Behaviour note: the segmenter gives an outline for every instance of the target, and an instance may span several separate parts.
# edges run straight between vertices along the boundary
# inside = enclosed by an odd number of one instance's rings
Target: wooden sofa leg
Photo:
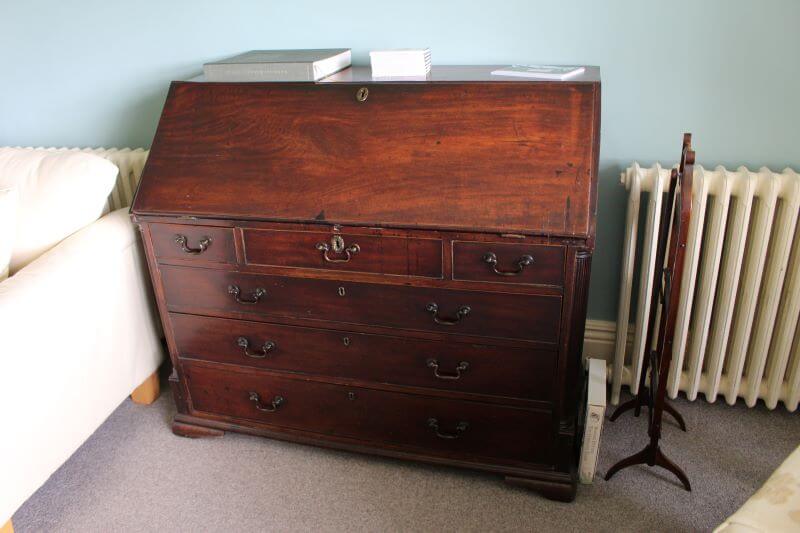
[[[1,526],[0,527],[0,533],[14,533],[14,531],[11,518],[6,523]]]
[[[156,371],[146,378],[131,394],[131,398],[134,403],[145,405],[152,404],[158,397],[160,393],[160,386],[158,372]],[[5,533],[3,530],[1,533]]]

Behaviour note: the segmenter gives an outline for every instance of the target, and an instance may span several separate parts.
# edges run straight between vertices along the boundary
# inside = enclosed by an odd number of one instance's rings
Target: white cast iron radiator
[[[120,149],[116,148],[97,148],[93,149],[87,148],[57,148],[53,147],[45,148],[40,147],[34,149],[52,151],[56,152],[77,151],[95,154],[109,160],[119,168],[119,173],[114,187],[108,198],[103,214],[124,207],[130,206],[148,154],[150,150],[125,148]],[[24,148],[31,150],[35,148]]]
[[[755,173],[743,167],[733,172],[721,167],[709,171],[698,165],[694,169],[693,206],[671,367],[667,388],[672,399],[682,390],[693,401],[701,391],[710,403],[722,394],[730,405],[740,397],[751,407],[760,397],[771,410],[781,400],[789,411],[796,411],[800,397],[800,234],[797,223],[800,206],[800,175],[788,168],[779,174],[764,168]],[[622,384],[637,392],[646,342],[646,325],[650,308],[660,209],[671,170],[657,165],[647,169],[635,164],[622,174],[621,181],[629,191],[615,350],[611,374],[613,404],[618,403]],[[639,254],[640,275],[635,317],[631,317],[634,264]],[[646,221],[640,225],[640,206],[645,192],[647,205]],[[629,329],[633,329],[633,343],[628,342]],[[637,255],[641,231],[641,249]]]

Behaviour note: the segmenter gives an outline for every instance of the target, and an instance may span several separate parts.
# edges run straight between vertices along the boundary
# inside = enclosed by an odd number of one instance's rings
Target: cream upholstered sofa
[[[118,180],[127,183],[126,197],[130,198],[130,181],[119,180],[117,166],[100,156],[78,151],[0,148],[0,423],[0,531],[12,530],[10,517],[93,432],[134,389],[140,402],[152,401],[158,393],[156,371],[163,358],[159,327],[153,305],[138,232],[131,222],[116,187]]]
[[[756,533],[800,531],[800,446],[785,460],[758,491],[738,510],[716,529],[714,533]]]

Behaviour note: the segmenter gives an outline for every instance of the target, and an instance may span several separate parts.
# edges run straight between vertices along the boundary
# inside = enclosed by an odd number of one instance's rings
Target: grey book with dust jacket
[[[315,81],[351,66],[351,49],[299,49],[297,50],[254,50],[229,58],[204,64],[204,73],[207,81]]]

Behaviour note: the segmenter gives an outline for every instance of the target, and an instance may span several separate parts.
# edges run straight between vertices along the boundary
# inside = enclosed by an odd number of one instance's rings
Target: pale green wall
[[[338,2],[287,0],[273,2],[141,0],[127,3],[111,1],[3,0],[0,4],[0,145],[115,146],[149,146],[169,81],[199,74],[203,62],[255,48],[352,47],[355,63],[366,64],[369,49],[430,45],[435,64],[527,63],[548,62],[597,64],[602,67],[603,99],[599,233],[592,280],[589,315],[594,318],[615,319],[618,284],[618,269],[625,201],[617,174],[633,160],[671,162],[677,157],[682,131],[693,131],[700,163],[710,167],[719,164],[800,168],[800,1],[796,0],[641,0],[457,1]]]

